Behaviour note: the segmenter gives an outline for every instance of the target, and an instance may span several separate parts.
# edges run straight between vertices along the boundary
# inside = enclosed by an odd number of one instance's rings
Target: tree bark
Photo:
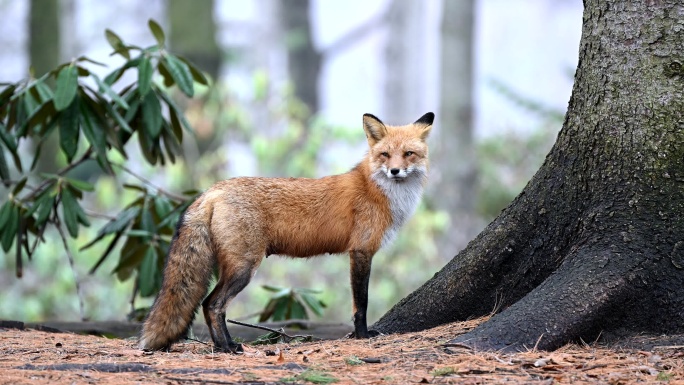
[[[555,349],[567,343],[643,333],[684,333],[684,188],[684,120],[680,117],[684,107],[684,45],[681,1],[668,0],[660,2],[585,0],[579,63],[566,117],[557,141],[538,172],[508,208],[428,282],[400,302],[372,327],[384,333],[413,331],[496,312],[493,317],[470,332],[456,338],[451,342],[488,350]]]
[[[288,0],[280,3],[282,23],[286,36],[288,71],[289,76],[295,87],[295,95],[308,107],[310,115],[319,111],[319,83],[321,64],[321,56],[314,46],[310,21],[310,0]]]

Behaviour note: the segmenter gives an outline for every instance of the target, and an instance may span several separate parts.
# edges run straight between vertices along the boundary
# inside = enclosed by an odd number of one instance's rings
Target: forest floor
[[[476,326],[481,319],[442,326],[424,332],[382,336],[367,340],[344,339],[272,345],[245,345],[242,356],[213,352],[210,345],[198,342],[186,342],[175,344],[170,352],[144,352],[137,349],[136,339],[110,339],[102,337],[69,333],[51,333],[30,329],[0,328],[0,384],[72,384],[76,383],[147,384],[375,384],[492,384],[496,383],[519,384],[634,384],[639,383],[684,384],[684,345],[657,345],[642,349],[611,349],[594,345],[569,345],[553,352],[531,350],[519,353],[485,353],[443,345],[447,340]]]

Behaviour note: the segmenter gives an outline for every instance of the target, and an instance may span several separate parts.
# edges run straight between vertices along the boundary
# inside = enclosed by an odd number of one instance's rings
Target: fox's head
[[[427,175],[428,163],[428,147],[425,141],[431,129],[434,118],[433,112],[428,112],[412,124],[401,126],[392,126],[386,125],[378,118],[370,114],[363,114],[363,124],[370,149],[369,154],[370,167],[374,178],[379,178],[382,183],[388,182],[401,183],[409,181],[424,181]]]

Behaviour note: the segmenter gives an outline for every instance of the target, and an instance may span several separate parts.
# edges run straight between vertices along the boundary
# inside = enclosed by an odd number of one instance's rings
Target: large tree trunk
[[[384,333],[420,330],[448,322],[500,312],[475,329],[453,341],[478,348],[510,350],[528,348],[553,349],[573,341],[591,341],[599,337],[645,333],[684,333],[684,150],[684,68],[681,57],[684,46],[681,17],[684,7],[676,0],[658,2],[586,0],[578,68],[565,122],[554,146],[540,170],[510,206],[431,280],[399,303],[373,326]]]

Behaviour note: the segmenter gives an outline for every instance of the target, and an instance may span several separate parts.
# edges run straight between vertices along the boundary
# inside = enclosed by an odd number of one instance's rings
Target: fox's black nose
[[[395,168],[391,169],[390,171],[392,175],[396,175],[399,174],[400,170],[401,169]]]

